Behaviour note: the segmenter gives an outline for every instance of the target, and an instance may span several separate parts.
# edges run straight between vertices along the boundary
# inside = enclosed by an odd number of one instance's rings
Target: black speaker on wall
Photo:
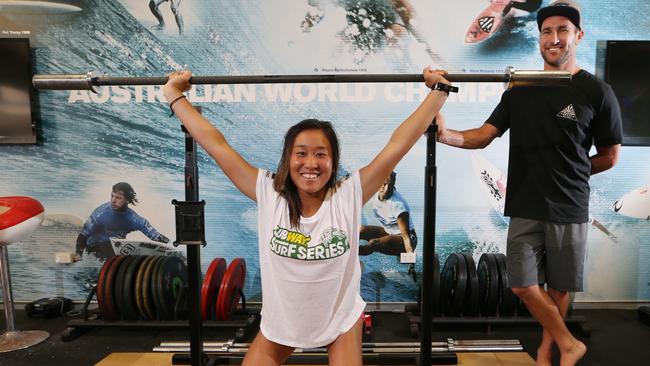
[[[628,40],[622,41],[610,40],[605,42],[604,80],[612,86],[620,104],[623,123],[623,144],[633,146],[650,146],[650,40],[636,41]]]
[[[37,142],[35,126],[32,118],[31,101],[31,79],[30,46],[28,38],[0,38],[0,76],[0,144],[32,144]]]

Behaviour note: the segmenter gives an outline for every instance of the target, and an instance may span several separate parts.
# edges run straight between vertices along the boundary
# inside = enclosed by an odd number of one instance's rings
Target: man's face
[[[579,29],[567,18],[560,16],[554,16],[546,18],[542,25],[540,33],[540,53],[546,64],[553,69],[561,69],[570,61],[575,61],[577,44],[579,44],[583,36],[583,32]]]
[[[111,208],[115,210],[121,210],[125,209],[128,205],[127,201],[126,200],[124,192],[119,191],[117,192],[112,192],[111,195],[111,201],[110,199]]]
[[[378,192],[378,198],[382,201],[391,197],[394,191],[394,186],[395,182],[393,178],[389,176],[379,189]]]

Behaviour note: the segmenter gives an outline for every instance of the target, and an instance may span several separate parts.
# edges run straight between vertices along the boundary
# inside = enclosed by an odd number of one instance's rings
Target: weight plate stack
[[[443,267],[441,274],[442,300],[445,314],[449,316],[458,316],[462,313],[467,283],[467,272],[465,258],[460,254],[454,253],[449,255]]]
[[[495,257],[492,253],[485,253],[481,255],[477,268],[479,287],[479,306],[481,315],[486,316],[496,316],[499,297],[499,280],[498,269]]]

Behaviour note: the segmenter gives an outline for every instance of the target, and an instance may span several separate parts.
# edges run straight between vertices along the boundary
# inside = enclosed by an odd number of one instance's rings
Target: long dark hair
[[[117,193],[121,192],[124,194],[126,202],[129,204],[133,204],[134,205],[138,203],[138,199],[136,197],[136,193],[129,183],[123,182],[119,182],[112,186],[112,192]]]
[[[321,130],[325,135],[329,142],[331,147],[332,167],[332,173],[330,178],[326,184],[325,189],[333,188],[336,184],[338,169],[340,158],[340,149],[337,135],[331,123],[326,121],[322,121],[315,119],[306,119],[290,127],[284,138],[283,149],[282,155],[274,179],[273,185],[275,190],[288,201],[290,220],[291,226],[298,228],[302,206],[296,185],[290,177],[290,160],[292,151],[297,135],[306,130]]]

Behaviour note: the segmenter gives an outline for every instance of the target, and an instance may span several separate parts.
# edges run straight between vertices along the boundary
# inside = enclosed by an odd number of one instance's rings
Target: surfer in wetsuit
[[[128,207],[130,203],[134,205],[138,202],[134,189],[127,183],[119,182],[112,187],[111,200],[101,205],[94,210],[83,226],[81,231],[77,238],[76,243],[75,259],[80,260],[85,250],[99,259],[104,260],[115,255],[114,251],[110,242],[110,238],[124,239],[129,232],[140,231],[153,241],[168,243],[169,239],[158,231],[145,219],[138,215],[135,211]]]
[[[179,5],[180,7],[181,0],[149,0],[149,7],[151,11],[158,21],[160,23],[153,28],[160,30],[165,29],[165,22],[163,17],[158,7],[164,2],[169,1],[171,9],[175,17],[176,22],[179,30],[179,34],[183,35],[183,31],[184,25],[183,18],[180,12]]]
[[[376,252],[399,257],[402,252],[413,253],[417,244],[417,236],[410,215],[410,208],[407,202],[399,192],[395,190],[396,173],[392,172],[370,201],[375,218],[380,222],[382,226],[370,225],[361,226],[360,239],[368,241],[368,244],[359,246],[359,256],[366,256]],[[414,264],[409,264],[409,273],[415,281],[417,279]]]

